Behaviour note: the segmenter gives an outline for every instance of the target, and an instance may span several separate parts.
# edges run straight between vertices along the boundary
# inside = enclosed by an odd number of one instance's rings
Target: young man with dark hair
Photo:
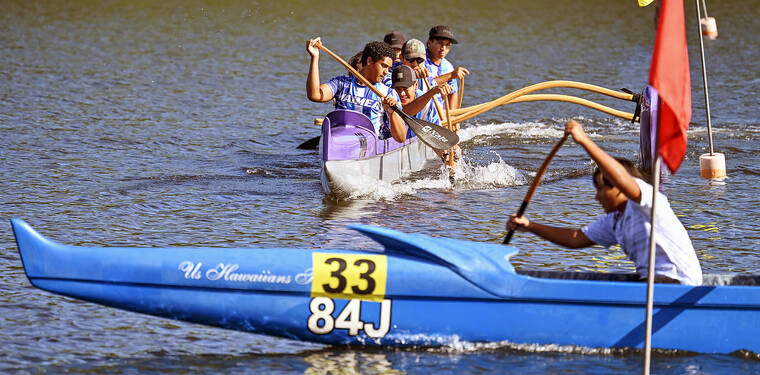
[[[600,203],[606,214],[594,222],[580,229],[563,228],[540,224],[530,220],[525,216],[517,217],[514,213],[507,223],[507,229],[528,231],[554,243],[570,248],[582,248],[597,244],[608,247],[619,243],[629,259],[633,261],[637,272],[642,280],[647,279],[648,271],[653,187],[640,178],[640,174],[631,161],[619,161],[608,154],[591,140],[578,122],[571,120],[565,125],[565,134],[571,134],[575,142],[582,146],[597,164],[597,169],[593,174],[593,181],[596,192],[595,199]],[[702,273],[700,264],[687,232],[671,208],[667,199],[663,194],[657,192],[657,203],[655,240],[656,244],[655,259],[655,282],[668,283],[679,283],[689,285],[702,285]]]
[[[459,108],[459,88],[456,79],[463,79],[469,72],[466,68],[460,67],[455,68],[446,58],[451,49],[451,44],[458,44],[450,27],[445,25],[439,25],[430,29],[427,44],[427,58],[425,62],[425,67],[435,79],[438,84],[448,82],[453,88],[452,94],[448,95],[448,104],[450,109],[454,109]]]
[[[383,42],[377,41],[368,43],[363,50],[361,59],[362,67],[360,74],[386,97],[380,98],[369,88],[362,84],[355,76],[336,76],[326,83],[320,84],[319,72],[320,38],[316,38],[308,41],[306,49],[311,56],[311,61],[306,83],[306,91],[308,99],[315,102],[327,102],[335,97],[335,108],[353,110],[365,114],[373,124],[379,138],[384,139],[392,137],[398,142],[402,142],[406,139],[407,127],[403,120],[392,108],[397,106],[399,100],[398,95],[381,81],[391,67],[395,53],[392,47]]]

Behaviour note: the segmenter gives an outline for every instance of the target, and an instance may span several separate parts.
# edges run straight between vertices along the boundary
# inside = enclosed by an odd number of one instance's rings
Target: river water
[[[545,102],[510,105],[489,111],[462,125],[464,161],[453,186],[437,166],[393,184],[366,184],[348,199],[336,200],[321,194],[317,152],[295,149],[300,143],[319,134],[312,120],[327,113],[331,106],[307,101],[304,90],[308,61],[306,40],[320,35],[325,45],[345,58],[395,28],[424,41],[429,27],[441,23],[452,25],[458,41],[449,60],[472,71],[465,81],[465,106],[481,103],[528,85],[554,79],[574,80],[616,89],[626,87],[638,92],[646,85],[654,35],[654,6],[638,8],[635,1],[513,1],[320,2],[64,1],[3,0],[0,15],[0,182],[0,272],[0,372],[13,373],[370,373],[480,373],[503,372],[530,374],[639,372],[641,351],[521,345],[465,345],[437,350],[349,350],[229,331],[145,316],[86,303],[36,290],[26,280],[7,218],[20,217],[57,242],[87,246],[349,247],[380,248],[344,225],[356,222],[433,235],[489,242],[503,239],[505,218],[519,207],[533,173],[559,137],[566,119],[577,118],[600,145],[615,155],[637,159],[639,126],[578,105]],[[699,156],[709,149],[693,2],[685,3],[693,90],[693,113],[686,158],[678,174],[668,177],[663,189],[690,234],[705,272],[760,273],[757,197],[760,125],[755,112],[760,84],[760,1],[754,0],[708,3],[709,15],[717,18],[719,39],[705,42],[715,150],[726,153],[729,178],[721,183],[699,178]],[[578,227],[602,213],[593,198],[589,158],[570,141],[558,153],[527,212],[538,221]],[[568,250],[520,233],[511,242],[522,250],[512,261],[519,269],[632,271],[619,249]],[[658,353],[652,369],[657,374],[717,374],[760,373],[760,361],[755,353],[716,355]],[[633,103],[568,89],[550,91],[579,96],[631,113]],[[322,80],[344,73],[338,64],[325,55],[321,60]]]

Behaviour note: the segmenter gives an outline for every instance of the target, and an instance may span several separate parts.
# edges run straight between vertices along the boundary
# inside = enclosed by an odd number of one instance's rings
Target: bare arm
[[[403,107],[403,111],[408,114],[413,116],[420,112],[436,94],[440,94],[444,95],[444,97],[450,93],[452,89],[449,85],[444,83],[444,84],[435,86]]]
[[[404,142],[406,139],[407,127],[403,119],[391,108],[397,106],[397,102],[393,97],[387,96],[382,99],[383,107],[390,119],[390,128],[391,136],[398,142]]]
[[[449,109],[459,109],[459,97],[460,93],[457,91],[458,92],[453,92],[449,95],[447,96],[449,103]]]
[[[621,164],[592,141],[587,135],[580,124],[574,120],[570,120],[566,124],[564,133],[572,135],[575,142],[582,146],[590,156],[596,163],[606,179],[623,193],[627,197],[637,203],[641,203],[641,191],[638,185],[634,179],[625,169]]]
[[[306,83],[306,91],[308,99],[315,102],[326,102],[332,99],[333,95],[332,89],[326,84],[320,84],[319,67],[319,50],[318,46],[322,44],[319,37],[311,40],[307,44],[307,51],[311,56],[311,61]]]
[[[440,85],[454,79],[461,79],[470,73],[466,68],[461,67],[457,67],[454,71],[439,76],[435,78],[436,83]],[[459,109],[459,91],[453,92],[446,96],[449,105],[449,109]]]
[[[514,213],[507,223],[507,230],[513,230],[528,231],[556,244],[570,248],[582,248],[590,246],[595,244],[579,229],[572,229],[550,226],[541,224],[531,221],[524,216],[518,217]]]

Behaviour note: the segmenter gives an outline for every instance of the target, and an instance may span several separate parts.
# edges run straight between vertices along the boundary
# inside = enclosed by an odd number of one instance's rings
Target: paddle
[[[404,121],[412,130],[422,142],[435,149],[447,150],[456,145],[459,141],[459,137],[453,132],[438,125],[419,119],[414,118],[404,113],[401,109],[393,106],[393,109]],[[320,43],[316,46],[321,49],[334,58],[366,86],[370,89],[377,95],[382,98],[385,96],[365,78],[352,67],[337,55]]]
[[[550,162],[567,138],[569,134],[565,134],[557,143],[543,162],[536,174],[530,187],[527,192],[521,205],[517,213],[517,217],[522,217],[540,181]],[[503,242],[505,245],[509,243],[514,233],[514,230],[510,230],[506,236]]]
[[[310,150],[315,150],[319,147],[318,146],[321,136],[317,136],[305,141],[299,145],[298,144],[297,149]]]
[[[459,95],[458,108],[461,108],[463,98],[464,90],[464,77],[462,77],[459,91]]]
[[[296,149],[309,150],[318,150],[319,143],[321,136],[316,136],[305,141],[298,145]],[[314,118],[314,125],[321,126],[323,123],[323,119],[319,118]]]

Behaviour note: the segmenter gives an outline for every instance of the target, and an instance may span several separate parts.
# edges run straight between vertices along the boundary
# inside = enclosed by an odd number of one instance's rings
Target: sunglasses
[[[418,64],[421,64],[425,62],[425,59],[420,57],[413,59],[408,59],[408,61],[415,62]]]

